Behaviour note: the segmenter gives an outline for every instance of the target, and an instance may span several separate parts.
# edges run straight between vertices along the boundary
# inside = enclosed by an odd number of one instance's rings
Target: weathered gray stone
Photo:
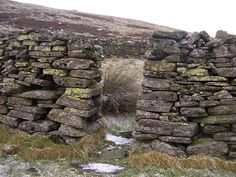
[[[66,70],[56,69],[43,69],[43,74],[47,75],[60,76],[67,76],[67,71]]]
[[[102,71],[100,70],[72,70],[69,75],[72,77],[81,78],[88,79],[92,79],[101,77],[102,73]]]
[[[215,133],[227,131],[227,128],[223,126],[217,125],[205,125],[207,126],[203,126],[203,132],[206,134],[215,134]]]
[[[42,116],[37,114],[33,114],[25,112],[15,110],[11,110],[7,115],[11,117],[13,117],[22,119],[31,121],[40,119]]]
[[[190,102],[175,102],[175,106],[176,108],[183,107],[191,107],[198,106],[198,102],[192,101],[188,101]]]
[[[7,106],[3,105],[0,105],[0,114],[7,114],[9,110]]]
[[[65,57],[64,56],[63,52],[58,52],[52,51],[54,52],[50,51],[49,52],[47,51],[30,51],[29,54],[30,56],[38,58],[41,57],[59,57],[57,58],[61,57]]]
[[[80,98],[90,98],[92,97],[101,95],[102,91],[102,87],[98,84],[93,87],[89,88],[66,88],[65,94],[68,95]]]
[[[173,104],[174,103],[160,101],[150,100],[138,100],[136,105],[137,107],[137,109],[139,109],[143,111],[156,112],[170,112],[171,107]]]
[[[207,115],[207,113],[205,109],[204,108],[196,107],[184,107],[180,109],[181,114],[187,117],[196,118],[202,117],[206,117]]]
[[[24,80],[25,82],[36,85],[43,86],[43,87],[46,86],[44,87],[49,86],[53,83],[50,81],[41,79],[30,77],[26,77]]]
[[[184,31],[176,31],[170,32],[158,31],[154,31],[153,37],[156,38],[171,39],[175,39],[173,40],[179,41],[184,38],[188,35],[188,33]]]
[[[163,91],[161,90],[171,91],[175,91],[179,89],[179,85],[174,83],[175,82],[166,79],[150,78],[144,78],[142,86],[143,85],[145,87],[151,88],[153,90],[158,90]]]
[[[15,95],[18,97],[26,98],[39,99],[55,99],[59,97],[57,96],[59,96],[57,91],[53,90],[33,90],[19,94]]]
[[[205,108],[206,107],[210,107],[217,106],[221,103],[219,101],[213,100],[203,100],[205,101],[200,101],[199,104],[199,106]]]
[[[4,96],[0,95],[0,105],[5,104],[7,101],[7,96]]]
[[[53,121],[49,120],[39,120],[35,121],[25,121],[21,123],[20,122],[19,129],[20,129],[29,133],[40,132],[47,132],[58,129],[59,128],[59,124]]]
[[[94,102],[91,100],[86,99],[82,99],[66,95],[62,95],[57,101],[56,104],[63,106],[69,107],[82,110],[90,110],[94,108],[95,106]]]
[[[159,136],[158,139],[164,142],[176,143],[181,144],[190,144],[192,142],[191,138],[181,137],[167,136]]]
[[[86,121],[82,118],[66,112],[61,109],[52,109],[47,116],[48,116],[49,119],[57,122],[71,126],[75,128],[82,129],[86,128]]]
[[[189,137],[193,137],[198,131],[198,124],[196,123],[192,123],[174,122],[163,121],[157,120],[146,119],[142,119],[138,121],[138,125],[139,125],[136,129],[136,131],[153,134],[163,135],[172,136]]]
[[[4,124],[14,128],[18,127],[19,123],[23,122],[22,121],[22,120],[17,118],[4,115],[1,115],[0,113],[0,122],[2,122]]]
[[[225,124],[236,123],[236,114],[233,114],[229,115],[210,115],[205,118],[202,120],[201,121],[202,123],[207,124]]]
[[[14,109],[19,111],[24,112],[35,114],[47,114],[48,110],[47,112],[47,109],[42,108],[35,106],[29,106],[17,105],[13,105]]]
[[[236,132],[236,124],[233,124],[232,127],[232,131],[235,132]]]
[[[187,153],[191,155],[196,154],[201,154],[214,155],[219,156],[226,155],[228,152],[228,147],[226,143],[222,142],[218,142],[213,140],[209,138],[202,138],[204,139],[200,139],[194,142],[192,145],[188,146],[187,151]]]
[[[180,54],[180,50],[177,42],[173,40],[167,39],[155,39],[155,44],[154,46],[155,50],[163,52],[169,54]]]
[[[206,31],[203,31],[199,32],[200,37],[206,42],[209,42],[211,39],[209,35]]]
[[[71,114],[86,118],[89,118],[94,115],[98,113],[99,112],[98,108],[94,108],[94,109],[88,111],[84,110],[74,109],[76,108],[65,107],[64,110],[65,111]]]
[[[55,63],[51,64],[56,68],[63,69],[75,70],[80,69],[88,69],[92,66],[94,62],[92,60],[86,59],[70,58],[63,58],[65,59],[60,59],[53,62]]]
[[[236,133],[230,132],[222,132],[214,134],[213,139],[219,141],[226,141],[229,142],[227,141],[233,142],[231,141],[236,142]]]
[[[59,129],[58,128],[58,133],[61,135],[72,137],[82,137],[86,135],[86,132],[83,130],[74,128],[68,125],[64,125],[62,123]]]
[[[17,104],[15,105],[24,105],[29,106],[33,104],[33,100],[28,98],[13,97],[11,96],[12,97],[8,97],[7,100],[8,103],[13,105]]]
[[[220,91],[219,91],[213,94],[214,95],[207,98],[210,100],[215,100],[228,99],[232,99],[233,98],[231,94],[227,91],[226,90],[222,90]]]
[[[144,70],[148,70],[158,72],[168,72],[175,71],[176,67],[176,64],[172,63],[169,63],[164,60],[160,61],[148,60],[146,60],[144,64]]]
[[[158,140],[155,140],[151,142],[151,146],[153,150],[164,153],[175,156],[182,157],[186,157],[186,153],[184,151],[177,147],[173,146],[170,145],[170,144],[163,142],[162,142]]]
[[[53,79],[55,83],[61,86],[67,87],[78,88],[76,87],[81,88],[86,88],[94,86],[97,82],[94,80],[85,79],[77,78],[69,77],[53,76]]]
[[[234,68],[217,68],[217,71],[218,75],[224,77],[228,77],[232,78],[236,77],[236,67],[232,67]]]
[[[217,82],[227,81],[227,79],[223,77],[219,76],[202,76],[204,77],[196,76],[192,76],[188,78],[188,81],[192,81],[205,82],[210,82],[208,81],[212,82],[210,81]]]
[[[177,93],[173,92],[163,91],[154,91],[156,92],[146,93],[142,94],[140,97],[140,99],[145,100],[149,100],[164,101],[168,102],[171,101],[177,101]]]
[[[236,105],[221,105],[223,106],[218,106],[212,107],[208,109],[209,114],[217,115],[232,114],[236,114]]]
[[[158,119],[160,114],[151,112],[144,111],[140,110],[136,110],[136,120],[143,119]]]

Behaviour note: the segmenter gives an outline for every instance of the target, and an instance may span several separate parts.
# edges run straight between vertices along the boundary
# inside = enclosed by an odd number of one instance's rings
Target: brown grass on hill
[[[222,171],[231,171],[236,172],[236,161],[229,161],[218,158],[205,155],[199,155],[191,156],[187,158],[179,158],[175,157],[165,154],[157,152],[151,151],[153,152],[142,153],[138,154],[134,154],[128,157],[128,162],[129,166],[136,168],[142,168],[146,166],[156,166],[164,169],[169,168],[182,168],[191,169],[189,168],[198,169],[206,169]]]
[[[30,161],[40,160],[42,159],[51,160],[59,158],[63,158],[78,159],[76,158],[86,159],[97,150],[102,143],[105,136],[105,128],[102,128],[96,132],[87,135],[77,142],[71,145],[57,144],[52,141],[45,136],[34,136],[15,134],[9,134],[9,128],[3,125],[0,125],[0,144],[4,144],[13,145],[14,147],[12,151],[6,151],[2,148],[0,151],[0,156],[12,154],[18,154],[23,160]]]

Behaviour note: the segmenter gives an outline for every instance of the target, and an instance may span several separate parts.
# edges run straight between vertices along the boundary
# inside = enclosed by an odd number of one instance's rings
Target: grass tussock
[[[76,158],[86,159],[93,153],[95,152],[102,143],[105,136],[105,128],[102,128],[96,132],[89,134],[84,137],[79,141],[71,145],[58,144],[53,142],[45,136],[34,136],[14,134],[9,133],[9,129],[1,124],[0,126],[0,144],[4,144],[13,145],[14,149],[11,154],[14,153],[19,155],[22,159],[27,161],[44,160],[51,160],[59,158],[63,158],[78,159]],[[0,155],[8,155],[9,151],[6,152],[2,147],[0,150]]]
[[[129,112],[133,110],[135,110],[136,101],[137,101],[138,92],[140,88],[140,82],[142,75],[142,70],[141,66],[131,62],[127,62],[115,61],[105,65],[103,68],[103,112],[108,113],[114,113],[116,114],[124,112]]]
[[[175,157],[165,154],[157,152],[151,151],[153,152],[142,153],[138,154],[134,154],[128,157],[128,165],[134,168],[142,168],[146,166],[157,166],[157,167],[165,169],[170,168],[182,168],[191,169],[189,168],[198,169],[206,169],[222,171],[231,171],[236,172],[236,161],[228,161],[215,157],[213,157],[205,155],[201,155],[191,156],[187,158],[179,158]]]

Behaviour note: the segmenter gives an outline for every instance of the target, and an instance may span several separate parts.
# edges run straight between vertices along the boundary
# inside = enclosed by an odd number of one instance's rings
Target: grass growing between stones
[[[102,128],[96,132],[89,134],[84,137],[79,141],[71,145],[58,144],[53,142],[45,136],[31,136],[27,135],[13,134],[9,133],[9,129],[1,124],[0,126],[0,143],[2,146],[0,153],[1,156],[7,155],[18,154],[22,159],[27,161],[44,160],[53,160],[59,158],[77,159],[79,158],[86,159],[99,148],[103,142],[105,135],[105,128]],[[4,150],[6,145],[9,146],[8,150]]]
[[[146,166],[156,166],[163,169],[172,168],[189,169],[193,168],[194,169],[205,169],[221,171],[229,171],[236,172],[236,161],[228,161],[215,157],[213,157],[205,155],[201,155],[191,156],[187,158],[179,158],[171,156],[166,154],[155,152],[148,152],[146,153],[134,154],[128,157],[128,164],[130,167],[137,168],[142,168]]]

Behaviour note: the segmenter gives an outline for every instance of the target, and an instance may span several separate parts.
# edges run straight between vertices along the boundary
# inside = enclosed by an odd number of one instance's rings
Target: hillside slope
[[[60,10],[32,4],[20,3],[12,1],[6,0],[0,0],[0,29],[5,32],[11,30],[26,28],[45,28],[53,30],[59,30],[67,32],[80,33],[91,35],[93,35],[96,37],[107,37],[118,36],[130,38],[140,38],[144,39],[148,38],[152,34],[154,29],[169,31],[173,30],[173,29],[166,27],[145,22],[141,21],[121,18],[108,16],[91,14],[87,13],[83,13],[73,10]]]

